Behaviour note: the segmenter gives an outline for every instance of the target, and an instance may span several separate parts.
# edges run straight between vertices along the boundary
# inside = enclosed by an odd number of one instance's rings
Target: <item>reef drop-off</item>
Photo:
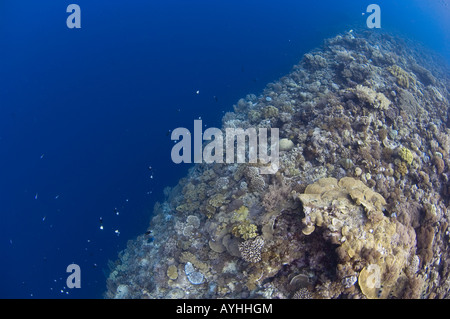
[[[449,298],[450,284],[449,227],[450,165],[449,70],[435,56],[412,42],[386,34],[370,32],[347,32],[325,41],[321,47],[305,55],[289,74],[268,85],[259,96],[249,94],[234,105],[234,111],[223,115],[223,128],[278,128],[281,141],[279,168],[277,174],[260,174],[259,164],[196,164],[175,187],[165,189],[166,200],[155,205],[148,233],[129,241],[116,262],[111,262],[105,297],[112,298]]]

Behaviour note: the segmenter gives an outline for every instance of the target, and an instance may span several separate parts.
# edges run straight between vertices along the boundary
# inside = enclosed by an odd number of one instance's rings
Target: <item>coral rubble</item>
[[[444,64],[437,64],[433,55],[417,48],[416,44],[386,34],[349,32],[324,41],[323,46],[305,55],[289,74],[268,85],[260,95],[248,94],[223,116],[223,128],[279,128],[280,144],[279,170],[274,174],[260,174],[260,163],[224,164],[196,164],[176,186],[165,191],[165,201],[155,205],[148,233],[130,241],[115,263],[111,262],[105,297],[110,298],[399,298],[449,298],[450,284],[450,181],[450,156],[449,73]]]

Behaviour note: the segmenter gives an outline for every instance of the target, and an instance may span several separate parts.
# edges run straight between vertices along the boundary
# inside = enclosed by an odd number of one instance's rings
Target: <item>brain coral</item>
[[[303,232],[307,236],[314,231],[316,226],[324,228],[324,235],[333,243],[339,245],[337,251],[339,259],[338,272],[341,271],[342,278],[353,276],[357,272],[361,272],[359,283],[362,292],[369,298],[381,298],[385,297],[394,290],[399,277],[403,275],[415,244],[414,230],[406,228],[395,220],[384,216],[383,208],[386,203],[383,197],[369,188],[359,180],[349,177],[345,177],[340,180],[333,178],[324,178],[308,186],[303,194],[295,195],[302,203],[305,216],[302,221],[306,226]],[[380,287],[372,285],[366,278],[373,279],[367,269],[377,269]],[[384,287],[382,293],[374,288]],[[366,265],[366,268],[361,269],[361,265]]]

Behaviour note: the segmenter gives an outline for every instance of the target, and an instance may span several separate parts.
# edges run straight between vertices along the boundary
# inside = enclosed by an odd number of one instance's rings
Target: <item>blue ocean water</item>
[[[367,6],[374,2],[381,7],[382,29],[412,38],[450,60],[450,5],[448,1],[391,0],[363,1],[307,1],[291,0],[269,1],[205,1],[85,1],[19,1],[5,0],[0,3],[0,275],[0,298],[103,298],[108,260],[114,260],[129,240],[146,231],[155,201],[162,199],[164,186],[174,186],[190,166],[173,164],[169,155],[173,144],[168,131],[178,127],[192,129],[194,119],[201,118],[206,127],[220,127],[223,114],[240,98],[249,93],[258,94],[266,84],[286,74],[304,53],[320,45],[324,39],[353,28],[366,29]],[[73,2],[81,7],[81,29],[68,29],[66,7]],[[66,287],[67,265],[77,263],[81,270],[81,289]]]

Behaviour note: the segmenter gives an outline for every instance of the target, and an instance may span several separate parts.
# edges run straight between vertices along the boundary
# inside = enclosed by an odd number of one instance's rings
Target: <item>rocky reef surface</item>
[[[111,298],[450,298],[450,239],[449,235],[450,161],[449,71],[438,59],[415,44],[386,34],[367,32],[348,32],[325,41],[323,46],[305,55],[289,74],[268,85],[259,96],[251,94],[237,101],[233,111],[223,116],[223,128],[279,128],[280,142],[279,171],[275,174],[260,174],[261,164],[196,164],[175,187],[165,189],[165,202],[156,204],[148,232],[130,241],[115,263],[111,262],[105,297]]]

